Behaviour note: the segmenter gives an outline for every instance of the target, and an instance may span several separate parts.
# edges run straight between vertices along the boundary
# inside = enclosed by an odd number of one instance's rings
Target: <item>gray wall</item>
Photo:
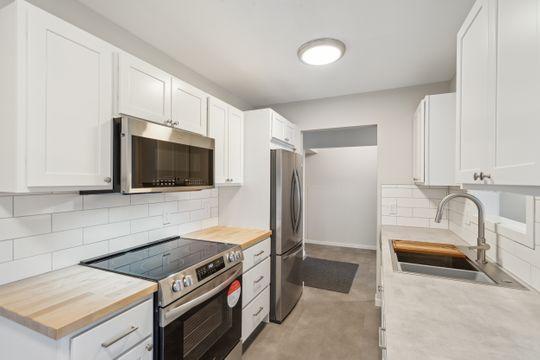
[[[77,26],[110,43],[171,74],[243,110],[247,110],[253,107],[248,103],[201,75],[135,36],[114,23],[75,0],[27,0],[31,3]],[[0,8],[13,1],[11,0],[0,0]]]
[[[362,126],[346,128],[329,129],[312,131],[307,131],[303,133],[303,148],[306,149],[319,148],[342,147],[367,146],[372,146],[377,145],[377,125],[370,125],[368,126]]]
[[[449,92],[449,82],[431,84],[376,92],[298,102],[272,105],[271,107],[304,130],[311,130],[340,127],[349,127],[367,125],[377,125],[378,165],[379,183],[384,184],[412,184],[412,117],[419,102],[425,95]]]

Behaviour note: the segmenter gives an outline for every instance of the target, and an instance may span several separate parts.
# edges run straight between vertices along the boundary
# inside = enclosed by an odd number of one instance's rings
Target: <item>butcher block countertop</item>
[[[240,245],[242,249],[246,249],[270,237],[272,233],[270,230],[266,230],[250,228],[233,227],[223,226],[215,226],[203,230],[190,233],[182,236],[182,237],[191,239],[212,241],[216,242]]]
[[[54,339],[59,339],[99,320],[157,291],[157,284],[136,278],[84,266],[75,265],[70,267],[54,271],[0,286],[0,315]]]

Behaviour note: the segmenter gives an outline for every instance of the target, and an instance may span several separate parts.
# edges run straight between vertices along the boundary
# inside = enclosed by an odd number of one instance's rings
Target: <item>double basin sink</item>
[[[526,290],[526,288],[499,267],[493,263],[481,264],[471,259],[470,255],[475,253],[467,254],[467,247],[456,247],[455,254],[449,254],[441,253],[435,250],[439,244],[433,243],[421,243],[424,244],[432,244],[434,250],[430,251],[428,246],[424,247],[420,252],[408,250],[401,250],[393,243],[400,240],[390,240],[390,248],[394,270],[401,272],[440,277],[464,281],[519,289]]]

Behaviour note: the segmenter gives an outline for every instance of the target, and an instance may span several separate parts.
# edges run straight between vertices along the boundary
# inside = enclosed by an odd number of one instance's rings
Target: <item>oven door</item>
[[[159,319],[159,353],[158,358],[164,360],[181,360],[211,359],[220,360],[225,359],[240,341],[241,333],[241,281],[242,267],[240,263],[175,302],[160,310]]]

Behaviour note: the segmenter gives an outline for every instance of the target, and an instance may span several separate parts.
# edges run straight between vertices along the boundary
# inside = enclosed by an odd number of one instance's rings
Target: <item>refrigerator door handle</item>
[[[295,233],[297,225],[295,224],[297,223],[296,214],[295,198],[296,186],[296,178],[294,170],[293,172],[291,182],[290,203],[291,220],[292,224],[292,228]]]
[[[299,174],[297,170],[296,168],[294,171],[294,176],[296,177],[295,184],[295,190],[297,193],[297,197],[295,195],[295,202],[298,197],[298,200],[299,204],[295,208],[297,207],[296,222],[294,229],[296,233],[299,231],[299,227],[301,222],[302,211],[303,211],[302,205],[303,199],[302,195],[302,191]]]

